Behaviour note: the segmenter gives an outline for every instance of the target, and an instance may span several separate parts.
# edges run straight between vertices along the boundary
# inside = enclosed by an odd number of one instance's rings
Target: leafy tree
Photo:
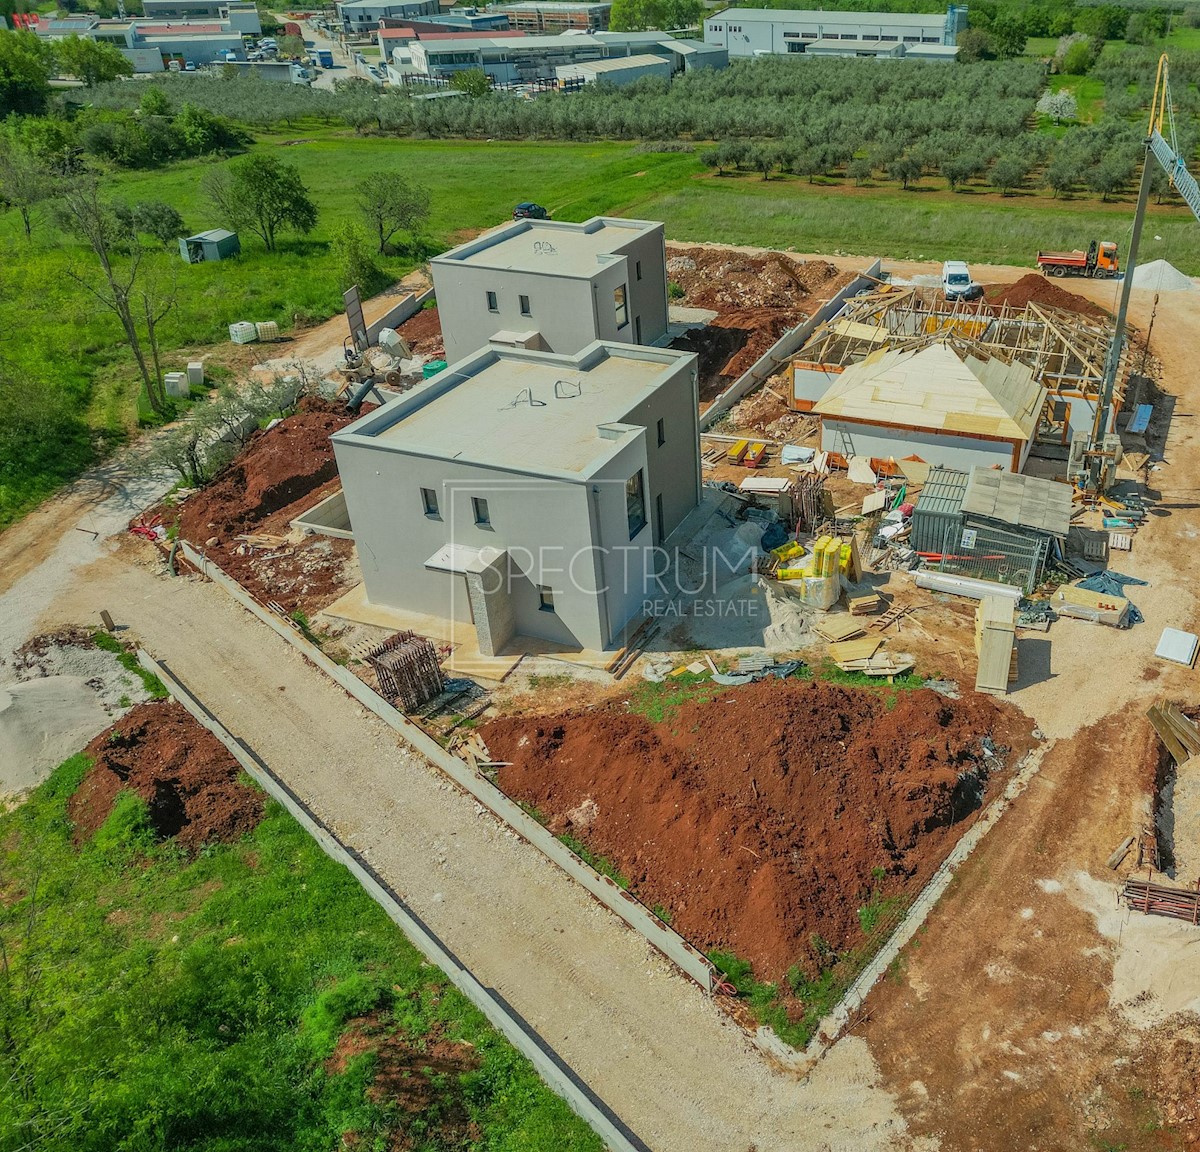
[[[1036,109],[1039,113],[1051,117],[1056,125],[1063,120],[1075,120],[1078,116],[1078,104],[1074,93],[1067,88],[1058,92],[1047,91],[1039,100]]]
[[[72,269],[67,273],[105,308],[117,316],[140,373],[151,408],[159,416],[169,415],[172,407],[164,388],[156,326],[172,311],[175,301],[174,289],[161,291],[144,265],[146,251],[110,207],[102,200],[98,181],[92,176],[83,176],[68,184],[57,201],[63,223],[88,245],[100,265],[104,280],[98,286],[89,278]]]
[[[17,131],[22,144],[49,173],[60,175],[68,175],[78,167],[78,143],[74,126],[67,121],[45,117],[30,117],[21,121]]]
[[[1050,188],[1055,198],[1072,191],[1078,178],[1079,166],[1075,157],[1066,154],[1056,157],[1045,169],[1044,180],[1046,187]]]
[[[148,86],[142,95],[139,105],[140,110],[143,116],[158,116],[165,117],[171,115],[171,108],[169,100],[162,87],[156,84]]]
[[[1001,156],[994,163],[989,173],[989,181],[993,187],[1006,196],[1021,186],[1027,171],[1025,163],[1020,158],[1013,156]]]
[[[307,50],[303,39],[299,36],[287,35],[277,40],[278,53],[279,57],[299,59],[306,55]]]
[[[769,180],[771,174],[778,165],[779,161],[778,155],[774,146],[770,144],[763,144],[755,147],[753,155],[754,166],[762,175],[764,181]]]
[[[0,120],[12,114],[39,115],[44,111],[49,93],[49,81],[52,63],[49,48],[32,33],[0,31]]]
[[[1118,158],[1109,156],[1089,168],[1084,175],[1084,182],[1090,191],[1100,194],[1102,201],[1106,201],[1127,182],[1129,175],[1128,166]]]
[[[1092,65],[1094,57],[1092,45],[1088,39],[1083,39],[1072,44],[1063,55],[1059,67],[1061,72],[1068,75],[1086,75]]]
[[[977,166],[976,161],[972,158],[960,155],[946,157],[941,163],[939,167],[941,174],[947,181],[948,186],[952,191],[964,184],[974,175]]]
[[[1101,40],[1122,39],[1128,22],[1128,9],[1117,5],[1100,5],[1077,9],[1074,25],[1076,31]]]
[[[695,27],[700,23],[704,8],[702,0],[614,0],[610,18],[610,27],[615,31],[643,31],[651,29],[674,29]]]
[[[338,271],[340,286],[343,291],[357,285],[363,297],[374,295],[387,283],[387,277],[374,261],[369,240],[361,227],[349,220],[340,224],[334,234],[331,246],[331,253]]]
[[[123,206],[115,210],[123,225],[127,227],[131,236],[144,235],[151,236],[166,248],[171,248],[180,237],[186,235],[185,225],[180,213],[172,206],[160,200],[138,201],[131,207]]]
[[[856,186],[861,186],[863,182],[872,178],[874,171],[873,166],[868,158],[864,156],[852,158],[847,167],[847,175],[855,181]]]
[[[189,155],[201,155],[211,152],[219,145],[223,135],[221,123],[216,116],[192,103],[185,102],[174,119],[173,126],[180,137]]]
[[[797,154],[792,164],[793,171],[800,176],[807,176],[810,184],[814,183],[816,175],[823,174],[825,170],[824,157],[817,149],[806,149]]]
[[[17,209],[20,215],[27,241],[31,239],[33,216],[36,207],[48,199],[53,193],[53,179],[37,161],[33,154],[11,135],[2,135],[0,139],[0,200]]]
[[[93,88],[98,83],[111,81],[121,76],[133,75],[133,64],[114,45],[92,39],[83,39],[76,35],[71,35],[57,42],[54,47],[54,56],[60,69],[82,81],[87,88]]]
[[[891,162],[888,166],[888,175],[890,179],[900,182],[903,189],[907,190],[911,182],[918,181],[921,175],[921,165],[915,158],[909,155],[902,155]]]
[[[212,205],[231,229],[250,231],[261,239],[268,252],[275,252],[278,233],[285,229],[307,234],[315,225],[318,212],[296,168],[269,155],[259,153],[250,155],[211,172],[204,178],[203,187]]]
[[[413,181],[400,171],[379,171],[365,175],[354,185],[355,200],[372,233],[378,238],[378,252],[384,253],[393,236],[399,231],[407,231],[414,241],[430,214],[430,194],[428,188]]]
[[[968,28],[959,33],[957,39],[958,52],[957,59],[963,63],[974,63],[993,58],[994,54],[991,39],[988,33],[982,29],[976,28]]]
[[[990,30],[991,48],[998,59],[1009,59],[1023,55],[1026,43],[1026,33],[1019,17],[1005,14],[994,21]]]
[[[455,90],[463,92],[469,96],[476,98],[487,95],[491,89],[491,81],[487,73],[482,68],[470,68],[455,73],[451,79],[451,87]]]

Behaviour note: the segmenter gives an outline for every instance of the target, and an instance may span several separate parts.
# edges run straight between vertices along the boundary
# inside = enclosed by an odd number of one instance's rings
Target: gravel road
[[[138,563],[140,544],[131,541],[81,574],[76,592],[59,598],[52,614],[72,619],[88,605],[103,603],[331,826],[345,843],[359,850],[484,984],[494,987],[648,1147],[666,1152],[812,1150],[859,1152],[894,1147],[905,1131],[889,1096],[877,1088],[875,1067],[861,1040],[839,1044],[806,1083],[773,1067],[700,991],[572,882],[445,781],[434,768],[399,745],[394,734],[212,584],[162,577]]]

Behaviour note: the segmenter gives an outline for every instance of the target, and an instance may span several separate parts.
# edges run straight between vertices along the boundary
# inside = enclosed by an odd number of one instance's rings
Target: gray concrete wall
[[[377,343],[380,332],[385,328],[396,328],[423,308],[426,302],[434,297],[434,290],[430,288],[421,293],[404,297],[390,310],[367,327],[366,333],[369,344],[373,345]]]
[[[650,511],[654,519],[654,540],[660,545],[699,503],[702,485],[699,451],[699,410],[697,360],[693,358],[690,367],[625,416],[625,422],[645,427]],[[660,418],[663,422],[664,443],[659,446],[657,425]],[[660,495],[663,514],[660,524],[656,514]]]
[[[447,361],[451,363],[477,352],[498,331],[539,331],[550,351],[564,354],[575,353],[597,338],[590,281],[556,276],[551,268],[542,273],[490,269],[457,262],[441,264],[435,261],[431,265]],[[498,312],[488,311],[486,292],[496,292]],[[520,314],[520,295],[529,296],[531,316]]]
[[[993,441],[860,424],[822,418],[821,450],[836,452],[848,458],[852,455],[883,458],[894,457],[898,460],[915,453],[930,464],[967,470],[974,466],[989,468],[997,465],[1006,471],[1013,471],[1012,444],[1005,441]]]

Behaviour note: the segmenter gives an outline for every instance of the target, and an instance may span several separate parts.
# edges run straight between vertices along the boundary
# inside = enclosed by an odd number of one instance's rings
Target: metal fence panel
[[[1028,537],[990,526],[953,523],[947,525],[942,538],[941,561],[931,565],[939,571],[1019,586],[1028,595],[1039,583],[1046,558],[1048,542],[1045,537]]]

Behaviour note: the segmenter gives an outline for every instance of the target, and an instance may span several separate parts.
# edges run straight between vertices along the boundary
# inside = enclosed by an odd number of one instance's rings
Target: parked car
[[[187,72],[194,72],[198,69],[194,61],[189,60],[185,62],[184,70]]]
[[[964,261],[947,261],[943,263],[942,278],[942,286],[944,295],[947,300],[953,300],[964,298],[972,286],[972,280],[968,267]]]
[[[260,62],[264,60],[264,54],[260,51],[255,50],[248,53],[246,58],[248,62]]]
[[[514,208],[512,216],[514,220],[525,219],[533,219],[546,220],[550,219],[550,214],[545,208],[534,202],[521,202]]]

